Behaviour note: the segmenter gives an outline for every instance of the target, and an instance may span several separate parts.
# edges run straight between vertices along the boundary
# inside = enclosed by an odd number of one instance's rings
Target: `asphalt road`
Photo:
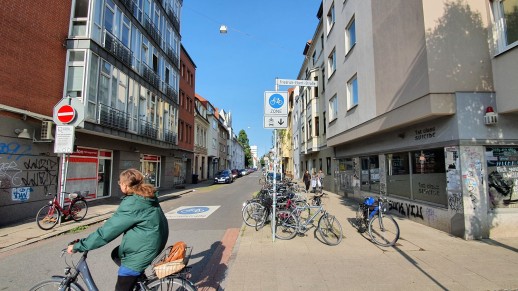
[[[241,209],[242,202],[250,197],[259,190],[258,178],[260,174],[257,172],[238,179],[232,184],[222,184],[209,186],[176,198],[161,202],[164,212],[173,214],[176,208],[190,206],[183,218],[179,219],[169,219],[169,227],[170,231],[169,244],[181,240],[194,248],[190,263],[192,267],[192,282],[197,283],[216,250],[221,246],[221,241],[227,230],[232,229],[238,229],[242,226]],[[61,251],[73,239],[85,237],[101,225],[93,225],[86,229],[79,232],[67,234],[49,239],[17,249],[9,253],[4,253],[0,258],[0,290],[27,290],[38,282],[48,279],[53,275],[62,275],[67,263],[75,262],[79,259],[79,255],[60,257]],[[102,248],[89,252],[88,263],[93,277],[100,290],[113,290],[116,279],[117,266],[110,259],[110,251],[120,243],[120,237]],[[216,210],[206,218],[193,218],[195,213],[189,212],[189,210],[198,209],[192,206],[199,206]]]

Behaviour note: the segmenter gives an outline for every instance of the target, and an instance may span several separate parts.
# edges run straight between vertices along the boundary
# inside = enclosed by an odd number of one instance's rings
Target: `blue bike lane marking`
[[[183,206],[175,209],[166,213],[165,214],[166,218],[171,219],[201,219],[209,217],[212,213],[216,211],[220,206]]]

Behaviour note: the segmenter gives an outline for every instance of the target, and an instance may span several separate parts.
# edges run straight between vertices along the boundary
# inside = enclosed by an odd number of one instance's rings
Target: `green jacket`
[[[157,198],[146,198],[134,194],[125,197],[112,217],[106,221],[103,225],[94,232],[74,245],[74,250],[81,252],[98,248],[105,245],[119,236],[124,233],[121,244],[119,248],[119,256],[123,265],[128,268],[141,273],[165,247],[169,233],[167,220],[160,206]]]

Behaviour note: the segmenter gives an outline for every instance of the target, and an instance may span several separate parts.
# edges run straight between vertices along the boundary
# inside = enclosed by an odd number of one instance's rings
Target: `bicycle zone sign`
[[[287,123],[288,109],[288,95],[287,91],[265,91],[264,96],[264,128],[287,128],[288,122]]]

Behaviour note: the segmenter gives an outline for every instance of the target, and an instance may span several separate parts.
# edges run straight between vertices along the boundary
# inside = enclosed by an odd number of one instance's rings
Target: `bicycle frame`
[[[303,222],[299,220],[299,222],[297,226],[297,232],[301,232],[302,229],[307,230],[307,226],[314,221],[317,216],[321,213],[325,214],[327,212],[323,209],[323,205],[318,205],[320,206],[313,206],[305,207],[297,206],[295,210],[293,211],[299,211],[301,212],[307,209],[316,209],[317,211],[309,217]]]

